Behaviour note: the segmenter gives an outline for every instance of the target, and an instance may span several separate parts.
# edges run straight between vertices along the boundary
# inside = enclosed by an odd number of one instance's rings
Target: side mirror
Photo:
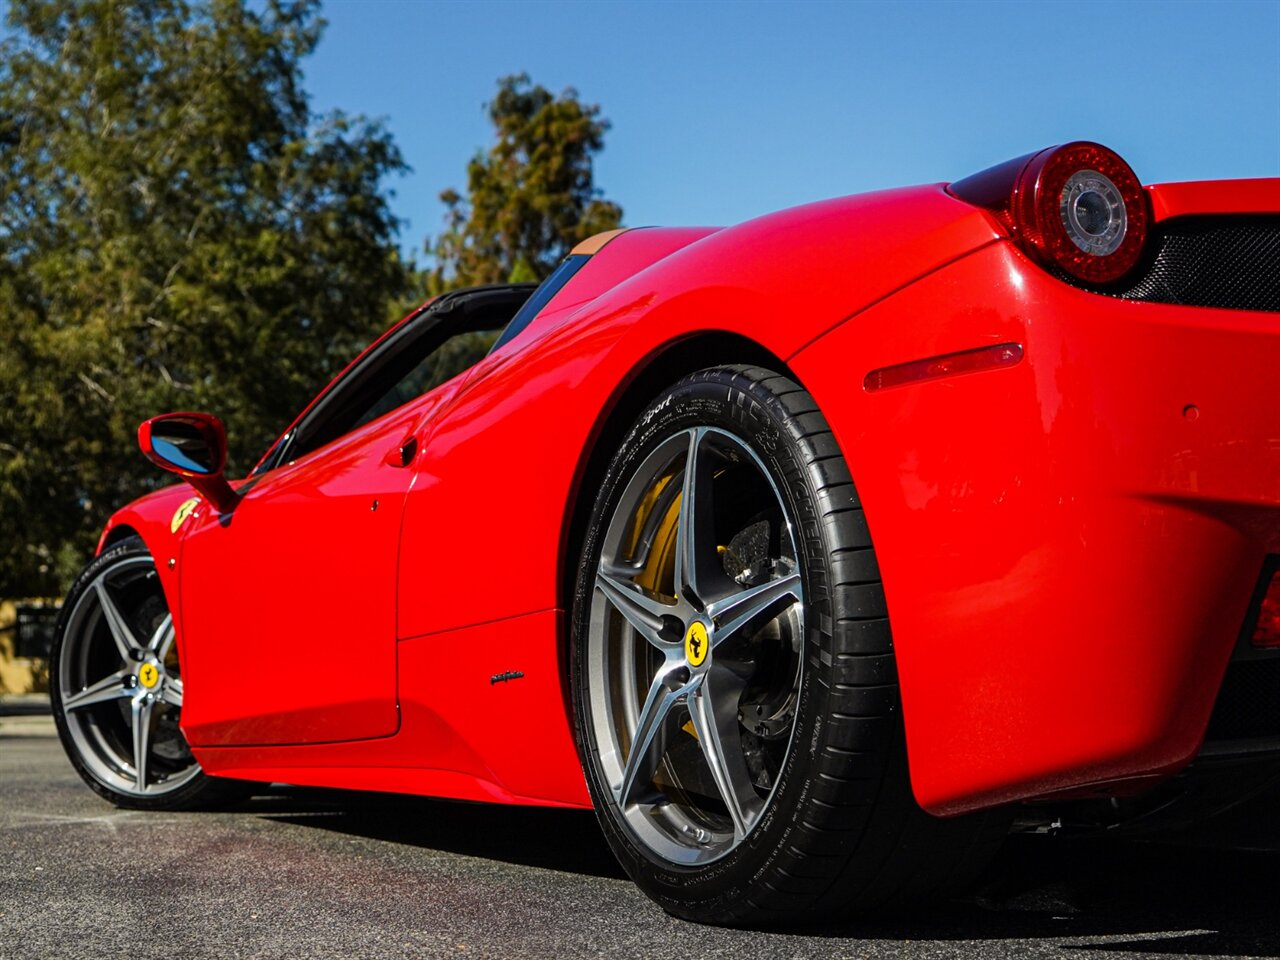
[[[225,429],[219,418],[203,413],[172,413],[149,419],[140,425],[138,433],[139,446],[146,457],[157,465],[184,478],[221,513],[230,512],[239,498],[224,477],[226,461],[226,442]]]

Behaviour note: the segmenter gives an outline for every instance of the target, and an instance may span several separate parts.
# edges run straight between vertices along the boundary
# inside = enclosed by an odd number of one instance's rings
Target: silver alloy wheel
[[[588,658],[591,728],[603,775],[624,825],[649,853],[670,863],[694,867],[720,859],[737,848],[762,819],[792,744],[803,669],[804,595],[795,535],[781,493],[763,462],[740,438],[720,428],[694,427],[671,436],[652,451],[630,479],[605,530],[590,608]],[[734,511],[717,510],[717,501],[734,503]]]
[[[153,561],[145,556],[124,557],[100,573],[81,594],[69,616],[58,666],[61,703],[68,732],[82,761],[92,776],[110,789],[129,796],[156,797],[175,791],[201,773],[177,726],[184,693],[176,656],[172,618],[167,610]]]

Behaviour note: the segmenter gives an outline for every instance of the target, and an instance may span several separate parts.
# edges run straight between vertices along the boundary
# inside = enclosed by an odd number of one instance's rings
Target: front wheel
[[[609,843],[632,878],[667,911],[699,922],[766,924],[906,903],[938,892],[980,867],[1001,837],[999,817],[936,819],[917,807],[909,787],[892,643],[875,554],[850,474],[827,424],[808,394],[792,380],[757,367],[707,369],[685,378],[654,400],[622,443],[607,472],[584,545],[575,593],[571,665],[576,727],[589,787]]]
[[[248,785],[205,775],[189,749],[179,726],[184,691],[173,623],[152,557],[141,540],[133,536],[112,547],[91,562],[69,592],[59,618],[52,652],[51,699],[59,735],[73,766],[91,788],[117,806],[139,809],[187,809],[229,803],[248,795]]]

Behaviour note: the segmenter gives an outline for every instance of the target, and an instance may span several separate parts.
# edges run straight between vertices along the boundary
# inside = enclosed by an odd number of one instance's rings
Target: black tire
[[[50,686],[53,711],[60,739],[74,768],[95,792],[118,807],[145,810],[187,810],[224,806],[248,798],[253,788],[247,782],[211,777],[201,772],[179,728],[181,676],[166,603],[150,553],[141,539],[131,536],[110,547],[88,565],[69,591],[58,619],[51,655]],[[141,741],[142,775],[139,779],[133,734],[138,717],[144,721],[147,735]],[[120,632],[137,641],[136,648],[116,642]],[[157,649],[146,649],[153,638]]]
[[[950,892],[977,874],[1005,835],[1008,821],[1003,812],[942,820],[922,811],[911,794],[891,633],[874,551],[850,473],[828,425],[810,396],[791,379],[757,367],[735,366],[702,370],[679,381],[654,400],[623,441],[607,470],[583,545],[574,598],[571,645],[571,687],[579,752],[604,834],[627,873],[653,900],[676,916],[703,923],[758,926],[836,918],[909,905]],[[653,835],[635,810],[660,814],[684,802],[693,823],[720,823],[716,802],[667,784],[682,781],[671,754],[684,749],[671,728],[684,716],[673,707],[666,716],[660,758],[637,761],[656,772],[636,793],[644,800],[625,806],[632,749],[621,750],[625,739],[638,740],[645,713],[614,742],[607,732],[629,722],[605,715],[603,691],[616,689],[613,679],[592,685],[590,664],[634,662],[634,655],[589,652],[640,628],[621,623],[597,595],[609,596],[597,578],[617,566],[600,566],[606,531],[622,506],[624,490],[672,436],[697,427],[715,428],[740,441],[769,475],[791,528],[804,589],[802,650],[790,743],[775,775],[750,781],[758,796],[771,789],[754,826],[706,863],[683,864],[658,851],[681,839],[674,827]],[[718,546],[732,531],[736,521],[715,501]],[[745,758],[750,737],[738,702],[738,734]],[[639,512],[630,522],[629,541],[641,541]],[[757,669],[771,657],[753,652],[744,655]],[[710,483],[728,484],[729,465]],[[765,559],[777,569],[783,560]]]

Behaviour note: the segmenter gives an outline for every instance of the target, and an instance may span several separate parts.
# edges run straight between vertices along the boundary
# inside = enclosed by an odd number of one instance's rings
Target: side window
[[[468,369],[484,358],[499,336],[500,330],[469,332],[455,335],[424,357],[381,396],[356,420],[351,429],[356,429],[427,393]]]
[[[444,295],[407,321],[360,360],[358,364],[328,390],[261,464],[257,473],[300,458],[424,394],[460,374],[483,358],[536,287],[532,284],[515,284],[507,286],[475,289]]]
[[[536,289],[519,310],[495,342],[494,348],[503,345],[521,333],[550,301],[586,263],[590,259],[590,255],[570,254],[556,268]]]

